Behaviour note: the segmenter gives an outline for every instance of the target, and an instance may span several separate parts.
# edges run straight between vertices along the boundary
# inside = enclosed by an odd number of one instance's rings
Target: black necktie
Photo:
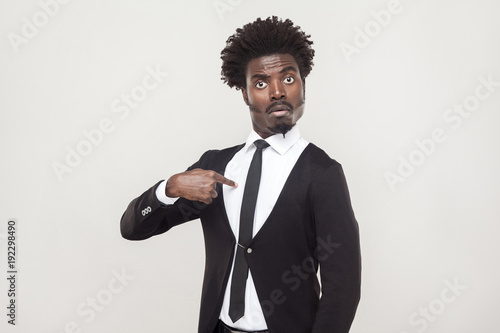
[[[245,294],[246,282],[248,275],[248,265],[245,258],[245,252],[251,253],[251,249],[247,248],[253,236],[253,223],[257,197],[261,177],[262,161],[262,151],[270,145],[265,140],[257,140],[253,143],[257,148],[254,154],[250,165],[244,190],[240,218],[239,237],[234,266],[230,294],[230,302],[229,315],[233,323],[243,317],[245,309]]]

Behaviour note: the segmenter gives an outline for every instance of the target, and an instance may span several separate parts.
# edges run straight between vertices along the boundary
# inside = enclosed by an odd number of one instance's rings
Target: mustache
[[[286,106],[292,111],[294,110],[293,106],[289,103],[285,101],[277,101],[275,102],[274,102],[267,107],[265,111],[267,113],[269,113],[272,108],[276,106],[284,105]]]

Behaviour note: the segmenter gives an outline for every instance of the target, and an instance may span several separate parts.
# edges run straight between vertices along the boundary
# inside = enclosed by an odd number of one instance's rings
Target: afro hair
[[[309,40],[310,36],[301,31],[299,26],[295,26],[291,20],[287,19],[283,21],[275,16],[263,20],[259,18],[255,21],[237,29],[235,34],[229,37],[226,42],[226,46],[221,52],[222,66],[221,79],[231,87],[236,87],[237,90],[246,88],[246,68],[249,62],[253,59],[268,55],[277,54],[289,54],[293,56],[299,67],[301,77],[305,78],[311,71],[313,64],[314,51],[311,46],[313,42]]]

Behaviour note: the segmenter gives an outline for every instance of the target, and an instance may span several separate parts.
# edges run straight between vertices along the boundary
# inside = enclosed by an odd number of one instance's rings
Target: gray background
[[[71,1],[56,8],[53,1],[41,0],[52,5],[48,16],[37,1],[0,1],[0,157],[0,247],[2,274],[6,274],[6,224],[10,217],[18,220],[18,314],[16,327],[6,324],[7,285],[5,277],[0,281],[1,332],[196,332],[204,257],[202,231],[198,221],[178,227],[165,234],[142,242],[124,241],[119,234],[119,220],[128,203],[159,180],[185,169],[207,149],[222,148],[244,142],[251,126],[241,93],[221,84],[219,54],[228,36],[245,23],[274,14],[290,18],[312,37],[316,51],[315,66],[307,81],[305,114],[299,123],[302,136],[324,149],[344,167],[361,233],[363,260],[362,300],[351,331],[381,333],[446,332],[498,332],[500,270],[498,264],[499,204],[499,125],[500,87],[479,88],[484,100],[473,97],[482,79],[500,82],[500,4],[494,0],[459,1],[402,0],[384,28],[374,17],[396,1],[260,1],[239,0],[153,1]],[[106,118],[112,125],[74,168],[57,177],[53,163],[65,164],[68,147],[75,150],[86,138],[83,132],[94,130]],[[141,84],[148,67],[169,73],[156,88],[141,97]],[[114,112],[112,104],[133,91],[142,99],[127,115]],[[385,179],[388,172],[397,176],[402,158],[419,164],[392,185]],[[341,45],[360,46],[359,30],[370,32],[369,43],[347,58]],[[452,107],[465,103],[475,110],[468,116],[446,120]],[[431,149],[428,141],[437,127],[445,138]],[[428,142],[428,156],[420,151],[416,142]],[[39,26],[35,32],[24,27],[35,20]],[[124,273],[127,277],[122,284],[114,277]],[[95,311],[89,304],[96,298]],[[461,287],[450,290],[450,283]]]

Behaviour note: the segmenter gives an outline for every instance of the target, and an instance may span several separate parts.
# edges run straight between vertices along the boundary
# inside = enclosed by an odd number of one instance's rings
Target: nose
[[[286,94],[285,89],[283,83],[279,80],[274,80],[271,83],[269,91],[271,100],[279,100],[286,99]]]

